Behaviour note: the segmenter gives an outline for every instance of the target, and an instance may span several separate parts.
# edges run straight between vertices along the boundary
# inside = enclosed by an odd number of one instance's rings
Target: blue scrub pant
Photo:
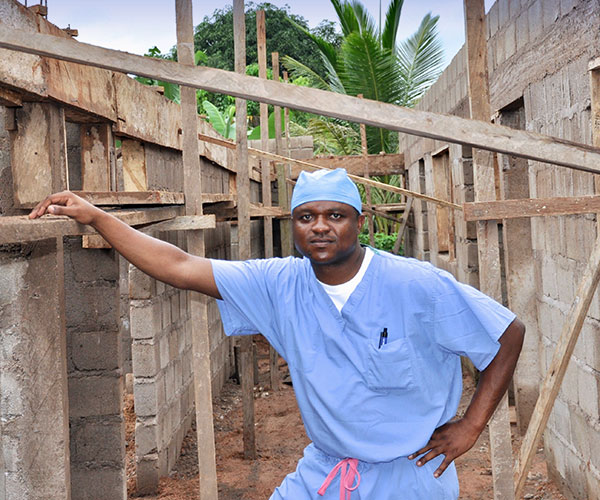
[[[449,466],[439,479],[432,476],[444,457],[438,457],[419,468],[415,464],[416,460],[412,460],[402,457],[390,462],[372,463],[358,462],[358,471],[361,478],[359,487],[351,493],[351,500],[457,500],[459,493],[458,479],[454,463]],[[299,461],[296,471],[286,476],[283,482],[274,492],[269,500],[340,500],[340,474],[335,478],[323,496],[318,495],[317,492],[330,471],[341,459],[329,456],[318,449],[312,443],[304,449],[304,457]]]

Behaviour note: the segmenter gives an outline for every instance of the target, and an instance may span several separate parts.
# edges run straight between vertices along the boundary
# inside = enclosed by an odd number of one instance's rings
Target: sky
[[[69,26],[79,31],[78,41],[138,54],[142,54],[155,45],[163,52],[167,52],[176,44],[175,21],[175,0],[48,0],[48,20],[62,28]],[[464,42],[463,0],[405,0],[402,13],[398,40],[404,40],[415,31],[423,17],[428,13],[440,16],[438,29],[445,53],[445,66],[449,64]],[[306,18],[311,28],[324,19],[336,21],[336,13],[328,0],[269,0],[274,6],[282,7],[289,4],[291,12]],[[232,0],[193,0],[194,25],[199,24],[205,16],[211,16],[216,9],[220,9],[232,4]],[[368,10],[377,21],[381,2],[383,18],[390,0],[361,0]],[[494,1],[486,0],[486,11]],[[38,2],[34,0],[29,0],[30,5]]]

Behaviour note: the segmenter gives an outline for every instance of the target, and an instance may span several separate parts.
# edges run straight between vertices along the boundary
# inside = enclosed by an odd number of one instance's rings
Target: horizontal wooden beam
[[[207,67],[189,67],[170,61],[139,56],[86,44],[69,39],[11,29],[5,25],[0,25],[0,47],[4,48],[112,70],[144,76],[215,92],[356,122],[424,137],[461,144],[600,174],[600,149],[553,138],[532,132],[460,117],[416,110],[311,88],[291,85]]]
[[[355,182],[360,184],[373,186],[383,190],[421,199],[433,203],[457,210],[462,210],[462,206],[449,202],[398,187],[351,174],[348,176]],[[281,163],[287,163],[301,167],[304,169],[315,170],[328,169],[312,163],[283,156],[252,148],[248,148],[249,154]],[[217,139],[212,137],[199,134],[200,139],[231,149],[235,149],[235,144],[231,141],[223,139]]]
[[[95,230],[90,226],[80,224],[67,217],[47,215],[31,221],[27,216],[14,216],[0,217],[0,244],[32,242],[39,240],[64,236],[84,235],[97,234]],[[132,226],[137,226],[172,219],[182,214],[182,207],[158,207],[136,210],[121,210],[109,211],[115,217]]]
[[[251,217],[264,217],[266,216],[283,218],[284,217],[290,217],[290,212],[282,207],[274,206],[264,206],[261,204],[250,204],[249,212]]]
[[[539,199],[517,199],[483,202],[471,202],[463,204],[464,212],[465,221],[500,220],[504,219],[523,218],[545,216],[573,215],[600,212],[600,195],[591,195],[578,197],[563,197]]]
[[[215,215],[193,215],[189,216],[179,216],[172,219],[150,224],[142,229],[143,232],[158,231],[171,231],[212,229],[216,227],[216,220]]]
[[[107,191],[103,192],[87,191],[74,191],[74,193],[95,205],[100,206],[146,205],[181,205],[185,203],[184,194],[179,192],[155,191],[125,191],[117,192]]]
[[[368,156],[368,167],[370,176],[396,175],[404,173],[404,154],[372,154]],[[365,162],[363,156],[349,155],[342,156],[315,157],[310,160],[311,163],[330,169],[341,168],[345,168],[349,174],[360,175],[364,174]],[[301,169],[299,168],[292,168],[292,178],[297,178]]]

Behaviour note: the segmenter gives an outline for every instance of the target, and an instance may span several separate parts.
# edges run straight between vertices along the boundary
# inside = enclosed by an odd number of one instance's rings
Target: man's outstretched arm
[[[46,214],[68,216],[83,224],[91,225],[122,255],[130,262],[144,272],[155,278],[178,288],[195,290],[217,298],[221,298],[215,282],[211,262],[207,259],[191,255],[175,246],[140,232],[70,192],[64,191],[49,196],[37,205],[29,215],[32,220]]]
[[[468,451],[474,444],[488,422],[507,389],[513,374],[522,346],[525,328],[521,320],[515,319],[508,327],[499,339],[500,349],[490,364],[481,372],[479,382],[475,393],[464,416],[460,419],[448,423],[436,429],[426,446],[407,457],[413,459],[425,453],[417,462],[418,467],[441,454],[445,456],[443,461],[434,473],[434,477],[439,477],[446,469],[454,459]]]

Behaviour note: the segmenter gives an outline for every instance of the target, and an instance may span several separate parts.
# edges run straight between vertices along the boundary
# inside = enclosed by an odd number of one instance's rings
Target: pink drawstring
[[[323,496],[339,470],[340,472],[340,500],[350,500],[351,492],[357,489],[360,483],[360,475],[357,469],[358,460],[353,458],[345,458],[338,463],[331,471],[318,491],[319,495]],[[351,487],[355,480],[356,477],[356,485]]]

